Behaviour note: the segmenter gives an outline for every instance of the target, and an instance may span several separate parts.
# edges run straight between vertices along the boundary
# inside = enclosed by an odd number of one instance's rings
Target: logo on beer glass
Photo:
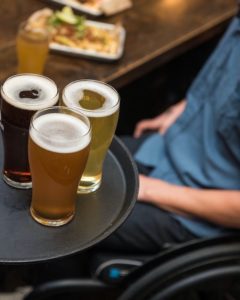
[[[20,74],[8,78],[1,87],[1,128],[4,151],[4,155],[3,178],[5,182],[11,186],[18,188],[32,188],[31,177],[28,160],[28,154],[27,150],[29,129],[30,121],[32,116],[37,110],[49,107],[56,104],[58,100],[58,90],[56,84],[50,79],[41,75],[31,74]]]
[[[93,80],[80,80],[71,83],[64,88],[62,100],[63,99],[64,106],[76,108],[90,119],[92,130],[92,140],[91,142],[89,158],[78,188],[78,193],[87,193],[95,191],[100,187],[102,176],[103,165],[106,154],[114,135],[118,120],[119,112],[119,95],[115,89],[105,83]]]

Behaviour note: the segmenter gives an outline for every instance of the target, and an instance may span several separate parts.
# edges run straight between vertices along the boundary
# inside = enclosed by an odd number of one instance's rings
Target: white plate
[[[52,2],[60,4],[64,6],[69,6],[73,8],[78,11],[86,13],[94,16],[98,16],[102,15],[102,11],[99,9],[90,7],[86,5],[79,3],[76,2],[71,0],[49,0],[47,1]]]
[[[59,52],[66,54],[80,56],[86,57],[99,60],[110,61],[114,61],[120,59],[123,54],[125,39],[126,33],[125,29],[121,26],[119,26],[119,46],[117,52],[114,54],[110,54],[93,50],[88,50],[79,48],[75,48],[68,46],[62,45],[55,42],[50,43],[50,49]],[[111,30],[116,30],[116,25],[105,23],[93,21],[86,21],[85,24],[88,25],[106,29]]]

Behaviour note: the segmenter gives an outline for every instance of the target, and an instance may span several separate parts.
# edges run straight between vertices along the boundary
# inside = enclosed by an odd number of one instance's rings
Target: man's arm
[[[174,185],[161,180],[140,175],[140,186],[138,199],[148,202],[172,212],[176,212],[180,214],[191,216],[195,216],[218,224],[227,227],[240,228],[240,191],[236,190],[224,190],[198,189]]]

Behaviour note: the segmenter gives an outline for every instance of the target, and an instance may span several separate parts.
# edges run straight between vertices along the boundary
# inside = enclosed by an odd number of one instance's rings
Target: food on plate
[[[90,22],[85,19],[85,17],[74,14],[73,10],[70,7],[66,6],[60,11],[56,11],[46,8],[38,11],[31,15],[27,24],[32,28],[38,28],[47,27],[51,33],[51,43],[55,43],[79,49],[88,50],[109,54],[109,55],[116,54],[118,50],[120,41],[120,26],[116,25],[114,29],[110,29],[95,25],[94,22]]]
[[[68,0],[69,2],[82,4],[89,7],[97,9],[99,9],[101,5],[102,0]]]
[[[111,15],[122,11],[131,7],[132,7],[132,1],[130,0],[64,0],[64,3],[77,9],[84,10],[89,13],[96,11],[95,12],[95,13],[100,14],[104,13],[106,15]],[[54,0],[57,1],[62,1],[60,0]]]

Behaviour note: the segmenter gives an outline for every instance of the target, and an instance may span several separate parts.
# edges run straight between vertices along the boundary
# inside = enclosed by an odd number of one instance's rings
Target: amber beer
[[[89,158],[78,188],[78,193],[87,193],[92,192],[98,189],[101,183],[103,165],[106,154],[114,135],[117,124],[119,112],[119,95],[112,87],[102,82],[91,80],[81,80],[71,83],[65,87],[62,98],[64,105],[78,109],[90,119],[92,130],[92,137]]]
[[[33,73],[42,74],[44,69],[45,64],[46,62],[49,49],[49,42],[50,38],[47,29],[41,28],[31,28],[26,21],[20,25],[17,37],[16,45],[17,49],[18,65],[18,73]]]
[[[78,184],[86,164],[89,152],[90,134],[90,124],[89,120],[78,112],[65,107],[56,107],[37,112],[33,117],[30,128],[29,147],[29,159],[33,182],[32,201],[30,210],[33,218],[38,222],[44,225],[53,226],[59,226],[68,222],[73,218],[75,210],[75,202]]]
[[[4,151],[3,178],[6,183],[17,188],[31,188],[31,176],[29,167],[27,150],[29,126],[32,115],[38,110],[52,106],[56,104],[58,100],[58,90],[56,84],[48,78],[40,75],[30,74],[20,74],[8,78],[1,87],[1,129],[3,141]]]

